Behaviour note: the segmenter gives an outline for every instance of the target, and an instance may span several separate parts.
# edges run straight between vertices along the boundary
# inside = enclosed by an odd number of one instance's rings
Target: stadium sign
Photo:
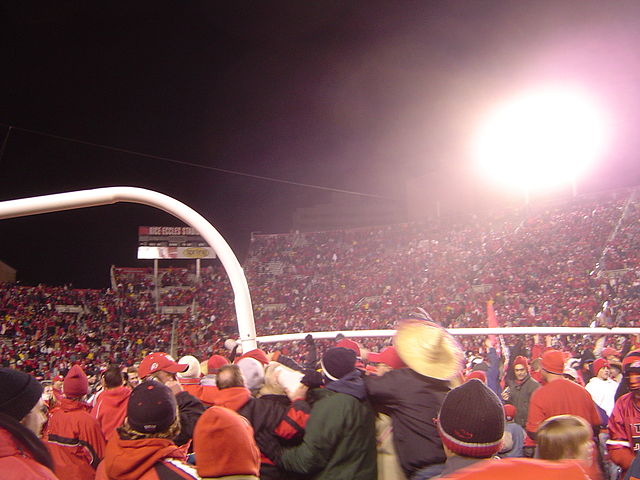
[[[138,234],[138,259],[211,259],[216,258],[215,252],[198,233],[194,228],[187,227],[140,226]]]

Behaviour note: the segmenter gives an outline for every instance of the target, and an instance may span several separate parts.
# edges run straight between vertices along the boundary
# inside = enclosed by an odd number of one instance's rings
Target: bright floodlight
[[[580,174],[585,172],[603,152],[606,134],[605,122],[597,107],[585,96],[573,90],[548,90],[527,94],[506,103],[495,110],[479,132],[476,145],[476,153],[479,165],[483,172],[498,181],[520,189],[540,189],[574,181]]]

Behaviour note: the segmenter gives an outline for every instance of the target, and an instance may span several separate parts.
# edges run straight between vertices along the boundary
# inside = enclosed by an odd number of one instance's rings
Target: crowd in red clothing
[[[629,192],[617,192],[599,197],[578,199],[568,203],[461,219],[325,232],[254,236],[245,266],[259,335],[304,331],[393,328],[396,322],[417,306],[425,307],[434,319],[447,327],[485,326],[485,301],[492,297],[500,326],[588,326],[596,319],[601,325],[640,325],[640,289],[636,235],[640,221],[640,206]],[[67,287],[0,285],[0,333],[12,342],[0,343],[0,356],[4,365],[15,363],[39,374],[53,374],[78,360],[131,363],[150,350],[169,350],[174,326],[178,354],[193,353],[203,355],[222,351],[222,341],[237,334],[233,296],[226,274],[218,262],[203,268],[199,279],[192,268],[161,268],[157,278],[159,297],[156,302],[155,280],[152,268],[112,268],[112,287],[106,291],[74,289]],[[371,347],[381,344],[378,339],[364,342]]]

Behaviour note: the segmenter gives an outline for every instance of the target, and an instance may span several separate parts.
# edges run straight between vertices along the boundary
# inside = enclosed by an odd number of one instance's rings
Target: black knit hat
[[[497,453],[501,448],[505,422],[503,407],[496,394],[479,380],[472,379],[449,392],[445,398],[438,419],[438,428],[443,444],[456,454],[469,457],[487,458]]]
[[[128,423],[135,431],[146,434],[164,432],[172,425],[176,418],[177,412],[177,405],[175,397],[172,391],[163,384],[154,380],[147,380],[134,388],[128,401],[127,414]]]
[[[41,397],[43,390],[42,385],[31,375],[14,369],[6,368],[0,368],[0,412],[8,415],[19,421],[23,419],[33,408]]]
[[[327,350],[323,356],[321,362],[322,369],[325,375],[331,380],[337,380],[345,376],[349,373],[355,370],[356,360],[356,355],[353,350],[341,347],[335,347]]]

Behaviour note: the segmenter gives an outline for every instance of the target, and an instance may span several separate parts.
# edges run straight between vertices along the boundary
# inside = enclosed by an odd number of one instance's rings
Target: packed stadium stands
[[[426,223],[412,223],[338,231],[254,236],[244,266],[252,298],[258,335],[310,331],[392,328],[412,307],[424,307],[434,319],[448,327],[486,326],[485,300],[493,298],[499,323],[504,326],[588,326],[595,321],[606,326],[640,326],[640,260],[638,256],[640,205],[633,191],[615,191],[597,196],[577,198],[570,202]],[[150,350],[169,350],[174,327],[178,353],[206,355],[223,350],[223,340],[237,334],[232,290],[222,266],[217,262],[202,269],[200,280],[190,268],[161,268],[157,279],[159,298],[155,297],[155,280],[152,268],[112,268],[111,288],[103,291],[13,284],[0,285],[0,314],[2,318],[0,352],[3,364],[18,363],[26,370],[41,373],[62,370],[76,360],[131,363]],[[382,342],[378,339],[367,343],[372,346]]]

